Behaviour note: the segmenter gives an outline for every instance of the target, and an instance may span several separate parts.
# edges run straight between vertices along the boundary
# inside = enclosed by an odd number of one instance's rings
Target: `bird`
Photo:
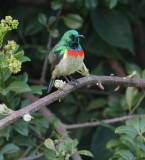
[[[79,81],[75,81],[75,79],[71,77],[71,74],[75,73],[77,71],[82,67],[84,59],[84,52],[82,47],[80,44],[80,38],[85,38],[84,36],[79,34],[78,31],[74,30],[70,30],[66,31],[60,40],[54,47],[50,52],[48,58],[49,62],[51,65],[51,69],[52,73],[50,81],[48,88],[47,93],[51,93],[50,92],[54,84],[56,78],[58,78],[62,76],[65,77],[65,78],[70,85],[77,85],[75,84]],[[71,80],[70,82],[66,76],[68,76],[72,79]]]

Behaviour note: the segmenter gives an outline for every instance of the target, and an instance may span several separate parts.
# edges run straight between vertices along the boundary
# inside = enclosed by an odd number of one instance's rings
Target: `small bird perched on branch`
[[[74,85],[78,81],[74,81],[74,80],[70,75],[82,68],[84,57],[84,52],[80,44],[80,38],[86,38],[82,35],[78,35],[80,34],[75,30],[70,30],[66,32],[65,32],[63,36],[60,41],[56,44],[50,53],[48,58],[51,65],[52,75],[48,89],[47,93],[49,93],[54,84],[55,78],[60,78],[58,77],[64,76],[69,84]],[[71,81],[68,80],[66,76],[70,76],[71,80]]]

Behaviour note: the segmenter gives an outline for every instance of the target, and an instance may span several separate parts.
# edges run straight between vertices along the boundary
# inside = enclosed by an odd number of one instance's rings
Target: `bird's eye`
[[[73,35],[68,36],[72,39],[74,39],[76,37]]]

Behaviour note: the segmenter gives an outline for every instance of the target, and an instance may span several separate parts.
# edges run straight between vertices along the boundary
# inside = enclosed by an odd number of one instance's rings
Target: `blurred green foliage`
[[[9,32],[4,30],[4,26],[0,24],[0,67],[1,71],[0,82],[0,102],[3,103],[12,110],[16,110],[25,107],[31,103],[28,99],[24,100],[19,96],[23,93],[29,93],[42,95],[43,89],[46,89],[46,86],[33,84],[30,80],[40,80],[44,58],[48,52],[47,47],[49,36],[53,37],[51,48],[57,43],[65,31],[72,29],[77,29],[79,33],[84,35],[87,39],[80,41],[85,51],[85,63],[91,74],[102,75],[109,75],[112,73],[122,76],[120,72],[116,72],[112,66],[113,62],[109,63],[112,59],[119,63],[126,76],[136,71],[135,78],[145,78],[145,25],[144,21],[145,17],[145,0],[52,0],[34,0],[30,1],[12,0],[4,0],[0,6],[0,19],[4,19],[8,15],[19,21],[18,28]],[[79,92],[72,93],[66,97],[61,103],[56,102],[49,106],[53,113],[66,124],[81,123],[85,122],[100,121],[101,127],[85,129],[87,128],[72,130],[70,136],[79,141],[78,148],[88,150],[92,152],[94,156],[94,160],[110,160],[114,159],[125,160],[133,159],[141,160],[145,159],[144,150],[145,143],[143,138],[144,134],[144,119],[135,118],[126,122],[126,126],[123,122],[111,124],[112,125],[103,123],[99,120],[124,116],[130,114],[145,114],[144,106],[145,102],[144,98],[145,96],[143,89],[138,89],[134,87],[122,88],[116,93],[113,89],[117,86],[105,86],[105,91],[100,91],[98,87],[93,87],[85,89],[80,89]],[[51,117],[51,124],[39,113],[35,113],[31,116],[35,118],[28,123],[23,120],[20,120],[0,131],[0,159],[4,159],[8,160],[19,159],[24,153],[28,146],[32,146],[31,150],[27,156],[31,156],[44,151],[44,139],[50,138],[51,133],[57,124],[57,117]],[[17,75],[13,73],[13,68],[8,65],[15,62],[19,66]],[[48,82],[51,74],[49,66],[46,77]],[[47,156],[40,158],[40,160],[47,160]],[[90,160],[91,158],[84,156],[83,159]],[[4,118],[7,115],[0,115],[0,119]],[[16,59],[9,60],[12,55]],[[76,79],[80,76],[76,74]],[[10,25],[7,21],[6,25]],[[4,61],[4,56],[7,57]]]

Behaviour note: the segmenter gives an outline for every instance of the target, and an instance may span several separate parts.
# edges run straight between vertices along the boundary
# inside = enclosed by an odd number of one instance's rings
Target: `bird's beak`
[[[86,38],[82,35],[76,35],[75,38]]]

